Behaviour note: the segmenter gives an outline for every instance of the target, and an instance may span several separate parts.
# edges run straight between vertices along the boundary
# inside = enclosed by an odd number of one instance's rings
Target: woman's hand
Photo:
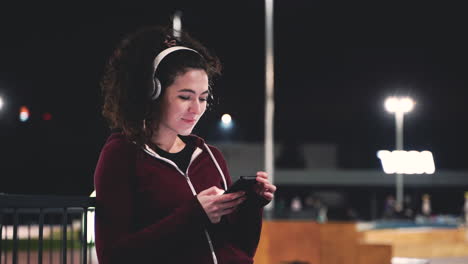
[[[268,179],[268,175],[266,172],[260,171],[256,173],[257,178],[256,176],[257,183],[254,189],[257,194],[269,201],[273,200],[275,191],[277,190],[276,186],[270,183]]]
[[[236,210],[238,205],[245,201],[246,197],[244,192],[239,192],[224,194],[224,190],[218,188],[214,186],[201,192],[196,196],[205,211],[207,215],[212,223],[219,223],[223,215],[229,214]]]

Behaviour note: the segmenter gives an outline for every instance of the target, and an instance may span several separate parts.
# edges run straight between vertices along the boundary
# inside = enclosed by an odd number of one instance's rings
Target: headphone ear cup
[[[153,89],[151,94],[151,98],[153,101],[157,99],[160,96],[161,92],[161,83],[158,78],[155,77],[153,83]]]

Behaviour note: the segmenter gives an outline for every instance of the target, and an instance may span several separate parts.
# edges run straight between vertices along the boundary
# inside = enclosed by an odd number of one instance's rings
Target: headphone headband
[[[156,100],[159,96],[161,92],[161,85],[159,79],[155,76],[157,68],[163,59],[168,55],[173,52],[180,50],[189,50],[199,54],[196,50],[187,47],[181,46],[173,46],[162,51],[156,56],[153,62],[153,88],[150,95],[152,100]]]

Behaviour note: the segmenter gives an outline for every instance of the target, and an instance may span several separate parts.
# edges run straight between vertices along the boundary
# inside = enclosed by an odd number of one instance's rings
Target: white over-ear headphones
[[[161,83],[155,74],[158,66],[160,63],[164,58],[164,57],[173,52],[179,50],[189,50],[195,52],[199,54],[196,50],[182,46],[175,46],[166,49],[159,53],[155,58],[153,62],[153,76],[152,80],[153,83],[152,88],[150,91],[150,96],[151,100],[155,100],[160,96],[162,88]]]

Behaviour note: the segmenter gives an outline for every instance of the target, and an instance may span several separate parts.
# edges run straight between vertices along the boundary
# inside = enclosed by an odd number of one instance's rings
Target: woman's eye
[[[199,100],[202,102],[206,102],[207,100],[207,98],[200,98]]]
[[[184,100],[188,100],[191,98],[188,96],[179,96],[180,99]]]

